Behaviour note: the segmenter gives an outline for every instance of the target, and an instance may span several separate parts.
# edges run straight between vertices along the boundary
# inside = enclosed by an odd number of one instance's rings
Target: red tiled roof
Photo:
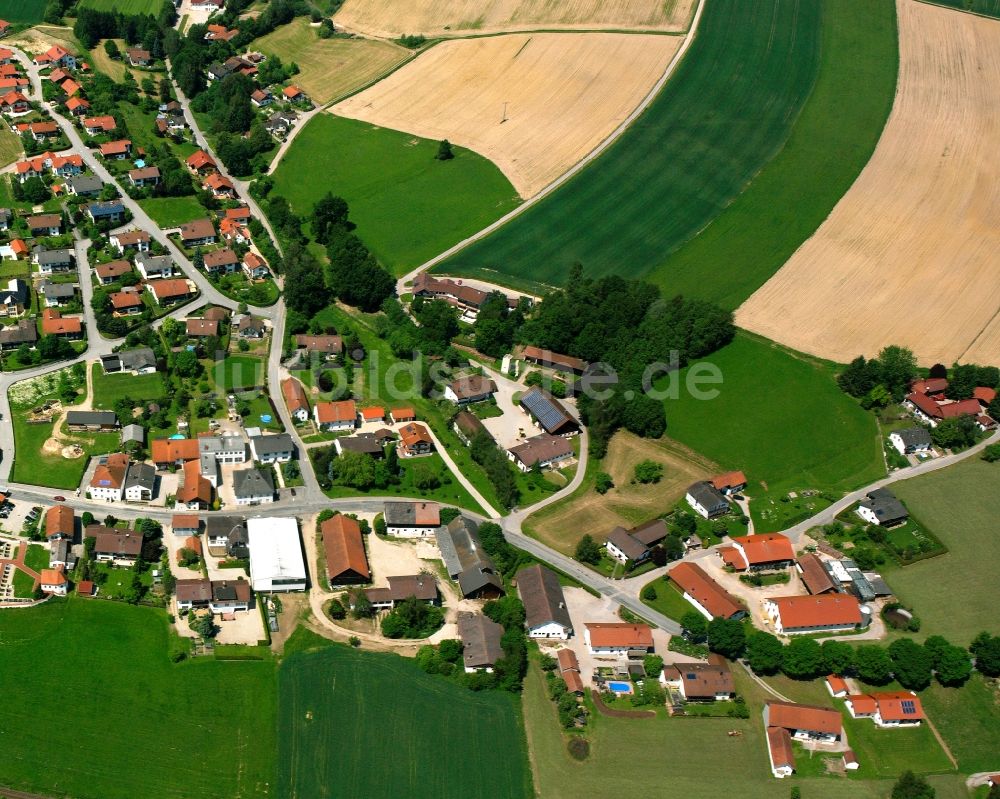
[[[294,85],[290,85],[282,90],[282,94],[287,98],[292,99],[303,93],[298,87]]]
[[[788,731],[782,727],[768,726],[766,733],[771,762],[775,768],[786,767],[795,768],[795,759],[790,735]]]
[[[49,335],[72,334],[82,332],[82,323],[80,317],[63,317],[59,311],[53,308],[47,308],[42,315],[42,335]]]
[[[360,527],[357,521],[342,514],[338,514],[322,523],[321,531],[326,559],[326,567],[328,578],[333,581],[348,571],[352,571],[367,581],[371,576]]]
[[[55,535],[61,535],[72,536],[74,532],[74,513],[72,509],[64,505],[54,505],[46,512],[45,521],[45,532],[47,537],[51,537]]]
[[[115,118],[109,115],[85,118],[82,123],[85,128],[89,129],[96,128],[100,128],[105,131],[111,131],[117,129],[117,124]]]
[[[742,605],[698,565],[690,562],[681,562],[668,573],[671,580],[715,617],[730,618],[744,609]]]
[[[112,142],[104,143],[99,146],[100,151],[102,155],[110,155],[127,154],[131,149],[131,140],[118,140]]]
[[[316,403],[315,411],[318,422],[322,424],[342,422],[355,420],[357,415],[356,403],[352,400],[343,400],[335,402],[322,402]]]
[[[212,487],[210,482],[201,475],[199,460],[193,459],[185,461],[183,468],[184,481],[182,486],[178,486],[176,497],[179,502],[186,503],[197,501],[207,504],[211,502],[212,494]],[[194,550],[195,547],[188,545],[189,541],[196,540],[190,537],[184,543]],[[200,553],[200,542],[196,550]]]
[[[407,421],[415,419],[416,415],[414,409],[410,407],[402,407],[393,409],[392,408],[391,415],[395,422]]]
[[[842,728],[842,718],[840,712],[834,709],[808,705],[804,705],[775,701],[767,702],[768,714],[768,725],[789,730],[804,730],[821,734],[839,735]]]
[[[739,488],[747,484],[747,480],[743,471],[731,471],[712,478],[711,482],[714,487],[719,490]]]
[[[40,573],[40,585],[65,585],[68,581],[61,567],[53,569],[51,568],[42,569]]]
[[[843,693],[848,692],[848,687],[846,681],[841,677],[837,675],[830,675],[826,677],[826,682],[834,694]]]
[[[303,408],[307,410],[309,406],[307,398],[303,388],[299,382],[292,378],[288,378],[281,382],[282,392],[286,402],[289,412],[293,413],[298,410]]]
[[[433,444],[433,440],[428,431],[422,424],[412,422],[405,425],[398,430],[402,444],[406,449],[420,444]]]
[[[904,721],[923,720],[925,716],[920,699],[916,694],[904,691],[895,692],[876,692],[869,695],[877,704],[879,714],[883,721]],[[904,702],[913,709],[909,712],[904,709]]]
[[[362,408],[360,412],[362,417],[366,421],[379,421],[385,418],[385,409],[382,407],[368,407],[366,408]]]
[[[116,292],[110,295],[110,299],[115,310],[123,310],[143,306],[141,296],[136,292]]]
[[[994,388],[984,387],[978,387],[974,389],[973,397],[981,403],[987,405],[991,403],[996,397],[997,393]]]
[[[739,571],[747,569],[748,565],[738,550],[732,546],[722,546],[717,549],[717,552],[727,566]]]
[[[203,150],[199,150],[189,156],[186,162],[189,168],[198,170],[207,166],[216,167],[216,163],[212,157]]]
[[[580,668],[577,656],[572,649],[564,648],[557,651],[557,660],[560,671],[574,670],[579,672]]]
[[[592,647],[622,647],[642,649],[654,646],[650,626],[643,624],[619,623],[589,623],[585,625],[590,635],[590,642]]]
[[[950,384],[946,378],[926,378],[928,379],[916,380],[911,385],[911,391],[924,394],[939,394],[944,392]]]
[[[184,279],[168,279],[166,280],[160,280],[150,284],[150,289],[154,295],[159,299],[166,299],[186,296],[193,292],[188,280]]]
[[[99,277],[104,278],[114,278],[126,274],[131,271],[132,267],[130,262],[126,260],[118,260],[102,264],[96,267],[96,272]]]
[[[199,459],[199,450],[198,441],[194,439],[157,439],[152,441],[151,450],[151,456],[153,461],[158,464],[163,463],[172,463],[179,460],[184,461],[195,460]]]
[[[851,594],[823,594],[814,596],[793,596],[773,597],[769,600],[777,606],[783,629],[794,629],[837,626],[849,624],[861,624],[862,616],[859,601]]]
[[[794,549],[789,538],[779,533],[768,533],[734,537],[732,541],[741,545],[750,566],[772,562],[788,560],[794,560],[795,556]]]
[[[171,519],[171,526],[172,530],[185,529],[198,529],[200,522],[200,517],[196,514],[174,514]]]

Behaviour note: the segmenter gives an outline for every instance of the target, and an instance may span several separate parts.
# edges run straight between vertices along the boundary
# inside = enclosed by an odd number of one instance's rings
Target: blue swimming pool
[[[632,685],[627,682],[609,681],[608,684],[610,690],[616,693],[624,694],[632,692]]]

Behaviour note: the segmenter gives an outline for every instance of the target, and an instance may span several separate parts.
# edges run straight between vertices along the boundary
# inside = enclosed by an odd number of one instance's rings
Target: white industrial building
[[[280,592],[305,590],[307,586],[307,571],[303,555],[297,520],[291,517],[248,518],[247,525],[251,581],[254,592]]]

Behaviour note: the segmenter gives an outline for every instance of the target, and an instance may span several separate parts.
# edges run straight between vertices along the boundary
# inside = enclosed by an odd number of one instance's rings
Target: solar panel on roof
[[[903,714],[915,714],[916,710],[914,701],[910,700],[903,700],[901,703]]]
[[[545,429],[554,429],[565,419],[565,415],[547,398],[539,392],[528,392],[521,400],[524,405]]]

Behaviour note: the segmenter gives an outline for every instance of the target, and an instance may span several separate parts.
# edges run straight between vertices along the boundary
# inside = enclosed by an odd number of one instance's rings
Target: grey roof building
[[[24,344],[33,344],[38,341],[38,335],[37,326],[34,320],[26,319],[22,319],[12,326],[6,326],[0,329],[0,349],[5,349],[16,348]]]
[[[929,449],[932,445],[932,439],[929,431],[923,427],[914,427],[895,431],[892,435],[897,436],[904,448],[904,454]]]
[[[502,579],[497,575],[493,561],[483,548],[478,536],[478,524],[463,516],[458,516],[446,526],[438,529],[435,534],[438,546],[450,577],[457,580],[464,597],[495,597],[504,594]]]
[[[379,458],[384,457],[384,449],[373,434],[368,433],[347,437],[342,437],[335,440],[335,446],[339,455],[346,451],[371,455],[372,457]]]
[[[40,287],[41,292],[47,301],[61,302],[71,300],[75,297],[76,289],[73,284],[65,283],[53,283],[49,281],[44,281]]]
[[[101,357],[102,367],[106,373],[111,373],[125,371],[133,372],[156,371],[156,358],[152,349],[148,347],[141,347],[136,349],[124,350]]]
[[[69,268],[72,264],[73,254],[70,249],[47,249],[40,245],[36,245],[32,251],[32,260],[44,270],[48,270],[62,268]]]
[[[492,670],[493,665],[503,656],[501,640],[504,631],[502,626],[482,614],[462,611],[458,615],[457,624],[458,632],[463,644],[463,660],[466,672],[482,669]]]
[[[119,426],[116,414],[112,411],[71,411],[67,411],[66,422],[71,427],[86,427],[115,428]]]
[[[897,524],[905,521],[909,515],[907,510],[894,494],[887,488],[879,488],[868,493],[865,499],[860,502],[858,512],[865,520],[883,526]]]
[[[88,213],[93,220],[106,219],[113,219],[123,216],[126,210],[124,204],[119,200],[103,202],[92,202],[88,204],[86,208]]]
[[[252,500],[264,498],[273,498],[274,487],[270,474],[255,468],[233,472],[233,480],[234,494],[237,500]]]
[[[294,454],[295,446],[291,435],[284,433],[279,434],[254,436],[250,438],[250,446],[255,460],[270,460],[283,457],[289,454]]]
[[[104,184],[102,180],[96,176],[84,175],[71,176],[66,181],[66,186],[70,194],[81,196],[89,196],[98,194],[102,191]]]
[[[123,490],[127,492],[129,488],[137,487],[150,494],[152,494],[155,482],[155,468],[152,464],[136,462],[134,461],[129,464],[126,475]]]
[[[23,280],[19,279],[11,279],[6,287],[0,288],[0,305],[19,305],[25,307],[28,305],[30,297],[27,283]]]
[[[711,518],[729,511],[730,504],[723,494],[710,483],[703,481],[699,481],[688,487],[686,497],[694,509],[707,518]]]
[[[141,425],[135,424],[130,424],[123,427],[121,433],[121,441],[123,444],[132,443],[137,443],[141,445],[145,443],[145,430]]]

